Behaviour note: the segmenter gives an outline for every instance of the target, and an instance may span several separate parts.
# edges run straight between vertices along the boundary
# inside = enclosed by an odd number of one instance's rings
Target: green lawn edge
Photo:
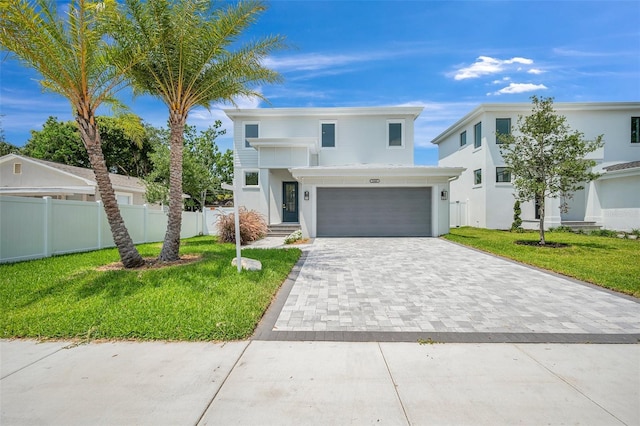
[[[190,264],[171,266],[156,270],[131,270],[97,271],[98,267],[119,261],[117,249],[110,249],[66,255],[11,264],[0,264],[0,338],[12,338],[106,340],[231,341],[249,338],[280,287],[300,257],[302,251],[296,248],[278,249],[259,249],[243,248],[243,256],[259,260],[262,264],[262,271],[243,271],[239,274],[230,262],[235,256],[235,245],[217,243],[215,237],[204,236],[182,240],[180,254],[201,255],[201,260]],[[144,257],[155,257],[160,253],[161,243],[138,245],[138,249]]]
[[[640,240],[635,240],[562,232],[549,232],[545,234],[547,242],[568,244],[567,247],[558,248],[540,247],[516,244],[517,240],[528,241],[538,241],[539,237],[538,232],[513,232],[469,227],[451,228],[449,234],[443,235],[444,239],[533,266],[636,297],[640,298]]]

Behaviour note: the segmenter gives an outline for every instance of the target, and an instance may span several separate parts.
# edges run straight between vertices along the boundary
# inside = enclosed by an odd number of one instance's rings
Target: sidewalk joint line
[[[623,425],[628,425],[625,422],[609,410],[583,392],[582,390],[575,385],[571,383],[559,374],[555,372],[541,362],[530,354],[520,347],[520,344],[514,344],[515,347],[522,353],[551,374],[572,388],[585,398],[590,401],[604,411],[617,420]]]
[[[0,380],[3,380],[39,362],[57,353],[62,350],[75,348],[78,345],[69,345],[62,347],[53,352],[42,357],[8,374],[4,376],[0,377]]]
[[[412,424],[410,420],[407,412],[398,390],[398,385],[394,379],[383,351],[381,347],[379,342],[376,342],[377,345],[382,357],[385,364],[386,369],[392,382],[394,389],[394,391],[402,409],[405,419],[408,425]]]
[[[247,349],[252,342],[251,340],[248,340],[248,343],[243,350],[229,371],[222,381],[222,382],[206,406],[197,420],[194,424],[196,426],[201,422],[207,412],[210,408],[215,399],[225,384],[227,380],[234,370]]]

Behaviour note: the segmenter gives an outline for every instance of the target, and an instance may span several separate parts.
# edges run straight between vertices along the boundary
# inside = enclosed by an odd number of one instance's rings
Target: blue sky
[[[416,121],[415,164],[437,164],[437,149],[430,141],[477,105],[489,102],[528,102],[531,95],[552,96],[556,102],[640,101],[640,1],[299,1],[277,0],[268,2],[269,9],[248,33],[247,38],[276,33],[284,35],[292,47],[269,58],[268,65],[283,74],[284,84],[259,88],[271,105],[251,99],[237,100],[242,108],[412,105],[425,107],[422,114]],[[2,55],[0,75],[0,112],[6,140],[20,146],[28,140],[31,129],[39,129],[50,114],[64,120],[72,118],[70,108],[63,98],[40,90],[36,74]],[[125,92],[120,97],[135,112],[152,125],[165,126],[167,113],[163,103],[148,97],[130,98]],[[221,118],[229,134],[218,142],[222,148],[231,148],[231,124],[217,104],[211,111],[197,109],[190,114],[188,122],[202,129]]]

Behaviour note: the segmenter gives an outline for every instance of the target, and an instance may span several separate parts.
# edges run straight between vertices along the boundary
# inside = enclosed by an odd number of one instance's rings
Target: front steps
[[[295,231],[301,229],[299,223],[282,223],[280,224],[274,224],[268,225],[268,230],[267,237],[285,237],[289,235]]]
[[[582,230],[583,231],[587,231],[600,230],[602,226],[596,225],[596,222],[580,221],[562,221],[561,226],[570,228],[574,231]]]

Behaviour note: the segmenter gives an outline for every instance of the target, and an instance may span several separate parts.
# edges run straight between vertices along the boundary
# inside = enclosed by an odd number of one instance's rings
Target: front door
[[[298,182],[283,182],[283,200],[282,204],[283,212],[283,222],[292,222],[296,223],[299,222],[298,209]]]

